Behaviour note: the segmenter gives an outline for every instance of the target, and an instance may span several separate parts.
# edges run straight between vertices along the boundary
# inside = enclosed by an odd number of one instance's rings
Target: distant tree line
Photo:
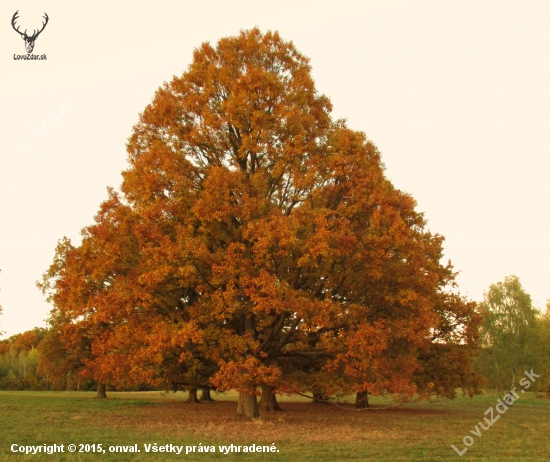
[[[86,391],[95,390],[97,386],[97,381],[80,375],[78,367],[64,356],[69,349],[60,344],[52,344],[53,329],[35,328],[35,329],[11,336],[7,339],[0,340],[0,390]],[[119,388],[123,390],[150,390],[152,387],[142,386],[129,386]]]
[[[13,336],[6,340],[0,341],[0,389],[19,390],[43,390],[48,388],[48,383],[37,373],[39,354],[36,348],[45,335],[46,329],[34,329],[34,330]]]

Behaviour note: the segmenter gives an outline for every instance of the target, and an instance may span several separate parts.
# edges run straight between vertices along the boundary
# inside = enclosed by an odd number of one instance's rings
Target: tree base
[[[211,388],[209,387],[203,387],[201,392],[200,401],[202,403],[215,402],[211,396]]]
[[[370,407],[368,401],[368,391],[364,391],[360,392],[357,392],[355,404],[355,408],[358,409],[363,409],[368,408]]]
[[[328,399],[321,393],[313,393],[313,397],[312,404],[328,404]]]
[[[193,388],[189,390],[189,393],[188,398],[186,402],[188,403],[195,404],[199,404],[200,402],[197,396],[197,392],[198,390],[197,388]]]
[[[272,411],[279,412],[285,411],[279,405],[276,398],[273,387],[266,386],[262,386],[262,390],[261,399],[259,405],[259,411],[262,418],[266,418],[266,412]]]
[[[98,384],[96,396],[97,399],[107,399],[106,390],[106,384],[104,383],[98,382]]]
[[[259,411],[256,395],[239,392],[238,406],[237,411],[237,415],[247,418],[251,419],[255,419],[260,416]]]

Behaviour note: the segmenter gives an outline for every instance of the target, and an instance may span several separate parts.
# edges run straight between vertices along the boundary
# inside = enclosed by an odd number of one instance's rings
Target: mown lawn
[[[312,404],[301,398],[283,397],[279,399],[285,412],[270,414],[267,421],[244,421],[235,416],[235,394],[215,395],[216,403],[195,405],[184,403],[185,395],[154,392],[130,393],[110,393],[108,400],[96,400],[93,393],[77,392],[5,392],[0,392],[0,462],[20,460],[46,461],[88,461],[111,460],[122,461],[171,460],[340,461],[346,460],[365,461],[453,460],[498,461],[550,461],[550,400],[525,393],[486,431],[481,430],[481,437],[470,434],[487,409],[497,404],[498,396],[494,394],[451,400],[441,399],[431,403],[426,401],[388,407],[389,402],[380,398],[372,400],[373,410],[356,411],[349,405]],[[11,452],[11,445],[49,445],[64,444],[65,453],[61,454],[28,456]],[[219,445],[276,445],[278,453],[231,453],[226,455],[219,452]],[[146,453],[144,444],[171,445],[184,446],[182,454]],[[106,453],[68,453],[67,446],[71,444],[101,444]],[[129,446],[135,443],[142,452],[136,454],[109,453],[109,446]],[[185,453],[185,446],[198,446],[199,444],[216,447],[216,453]],[[466,435],[472,436],[474,444],[460,457],[451,447],[464,448],[462,441]]]

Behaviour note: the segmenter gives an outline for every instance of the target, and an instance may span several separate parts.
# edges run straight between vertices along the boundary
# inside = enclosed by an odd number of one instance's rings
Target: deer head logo
[[[35,41],[40,33],[44,30],[45,27],[48,22],[48,16],[45,12],[44,14],[45,23],[44,21],[40,30],[34,30],[33,34],[30,36],[27,35],[27,29],[25,32],[21,32],[18,27],[16,29],[15,23],[18,18],[18,11],[16,11],[12,18],[11,24],[15,31],[19,33],[24,40],[27,53],[32,53],[34,47]]]

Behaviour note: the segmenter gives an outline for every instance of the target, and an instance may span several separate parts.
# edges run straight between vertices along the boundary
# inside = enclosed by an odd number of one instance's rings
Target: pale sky
[[[550,1],[511,1],[291,0],[115,1],[99,0],[18,2],[6,0],[0,4],[0,304],[4,309],[0,329],[7,332],[2,338],[43,325],[51,308],[35,285],[52,262],[57,241],[65,235],[78,244],[82,227],[91,224],[108,186],[119,187],[126,164],[125,144],[138,117],[163,82],[183,73],[191,61],[193,49],[206,40],[214,44],[221,38],[257,26],[263,31],[276,30],[310,60],[317,90],[332,99],[334,118],[347,118],[349,127],[363,132],[380,148],[387,175],[397,188],[414,195],[431,231],[445,235],[445,261],[450,258],[457,271],[460,292],[479,302],[490,285],[515,273],[541,310],[550,296]],[[13,55],[26,55],[23,39],[11,28],[11,18],[18,9],[20,30],[38,29],[45,11],[50,21],[35,42],[34,55],[46,54],[47,61],[16,61]]]

